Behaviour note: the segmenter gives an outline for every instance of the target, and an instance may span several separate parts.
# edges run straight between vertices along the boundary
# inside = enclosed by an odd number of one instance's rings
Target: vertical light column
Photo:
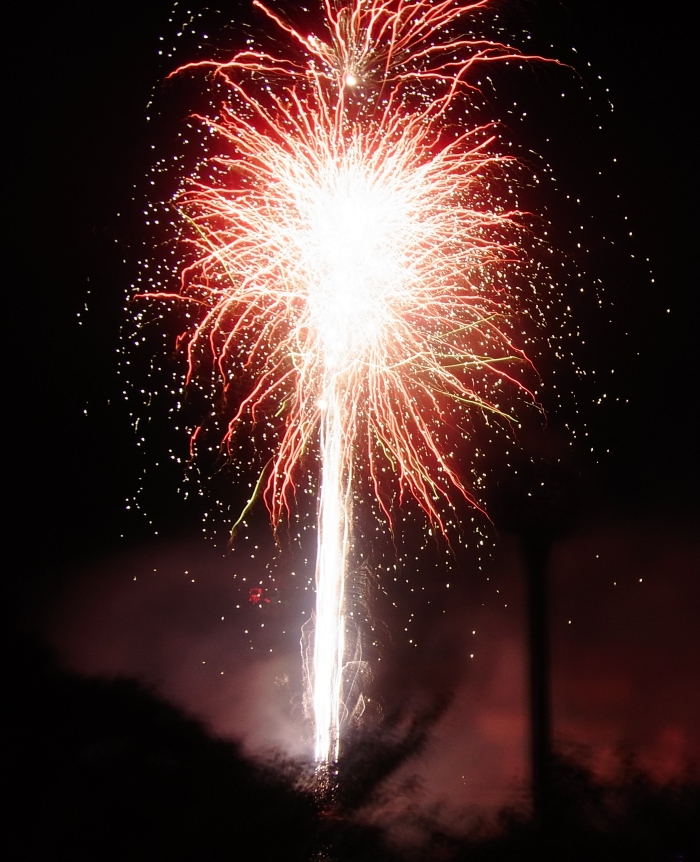
[[[322,474],[319,507],[317,560],[316,567],[316,602],[313,659],[312,698],[315,728],[315,756],[317,761],[329,764],[337,761],[339,752],[340,723],[343,700],[342,682],[345,646],[344,592],[349,542],[349,523],[350,459],[346,450],[347,430],[344,426],[337,379],[332,379],[326,389],[325,412],[321,429]]]

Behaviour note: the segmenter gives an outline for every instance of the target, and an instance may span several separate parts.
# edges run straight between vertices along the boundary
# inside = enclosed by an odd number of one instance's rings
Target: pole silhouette
[[[552,805],[552,760],[553,756],[551,698],[550,605],[549,564],[552,546],[574,526],[578,511],[579,491],[577,478],[558,464],[528,461],[513,469],[498,486],[498,496],[492,509],[497,525],[518,536],[525,568],[527,604],[528,676],[531,793],[533,822],[538,829],[546,830]]]

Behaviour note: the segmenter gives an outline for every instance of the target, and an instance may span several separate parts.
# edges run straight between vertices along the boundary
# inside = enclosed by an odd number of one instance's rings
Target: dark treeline
[[[6,742],[6,776],[12,811],[6,835],[11,860],[38,860],[58,858],[99,862],[154,860],[286,860],[304,862],[316,858],[320,849],[339,842],[343,859],[383,859],[379,832],[321,814],[313,793],[299,788],[304,777],[298,768],[278,761],[273,766],[253,765],[245,760],[236,744],[211,738],[201,724],[184,716],[133,681],[86,679],[55,671],[44,653],[24,644],[10,700],[11,730]]]
[[[576,756],[555,755],[552,766],[553,801],[545,824],[536,830],[524,812],[506,809],[501,812],[497,824],[474,829],[470,836],[449,841],[442,836],[435,835],[433,847],[440,848],[449,862],[519,862],[523,860],[541,860],[545,862],[660,862],[697,862],[700,858],[700,782],[697,771],[689,767],[686,774],[665,785],[656,784],[635,762],[633,757],[623,758],[619,776],[606,782],[598,781]]]
[[[360,823],[354,815],[379,800],[386,778],[420,748],[443,703],[407,723],[403,741],[385,727],[383,739],[355,741],[341,767],[343,786],[331,804],[316,799],[312,781],[298,767],[279,761],[265,765],[248,763],[234,743],[211,738],[202,725],[178,712],[131,680],[89,680],[56,671],[45,654],[25,642],[11,679],[10,712],[12,721],[6,741],[5,773],[11,799],[6,858],[17,861],[59,858],[105,862],[112,860],[204,860],[251,860],[401,862],[500,862],[531,859],[564,862],[698,862],[700,858],[700,779],[696,770],[666,786],[658,786],[628,758],[615,782],[599,783],[577,757],[558,756],[553,764],[554,800],[545,825],[535,830],[524,811],[504,810],[496,824],[474,826],[468,836],[449,835],[427,822],[420,823],[426,842],[412,850],[388,847],[380,830]]]

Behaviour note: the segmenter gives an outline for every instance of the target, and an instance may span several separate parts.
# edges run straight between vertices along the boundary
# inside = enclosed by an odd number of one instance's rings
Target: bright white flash
[[[307,188],[299,209],[299,223],[305,226],[295,234],[301,244],[300,255],[308,289],[308,306],[313,325],[320,335],[326,371],[341,374],[348,369],[348,365],[361,360],[391,322],[392,309],[407,288],[406,261],[400,254],[410,223],[402,196],[394,190],[384,187],[357,165],[341,166],[330,172],[323,186]]]

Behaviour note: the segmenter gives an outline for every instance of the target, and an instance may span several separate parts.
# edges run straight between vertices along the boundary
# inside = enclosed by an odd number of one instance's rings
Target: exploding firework
[[[218,143],[173,199],[184,222],[188,256],[178,291],[149,293],[151,297],[185,304],[192,324],[178,339],[188,358],[188,382],[214,364],[230,412],[224,445],[245,428],[271,454],[257,485],[275,527],[292,515],[297,487],[308,480],[317,483],[316,595],[307,701],[313,722],[315,761],[326,766],[338,760],[341,727],[346,716],[344,670],[348,657],[345,593],[358,481],[372,487],[378,508],[390,524],[396,507],[410,497],[416,500],[434,529],[446,532],[444,512],[456,495],[476,505],[454,451],[465,413],[508,417],[509,389],[528,398],[528,360],[513,333],[517,308],[506,274],[519,257],[518,240],[523,213],[497,204],[491,186],[509,159],[494,152],[495,130],[488,125],[461,128],[459,110],[475,89],[470,74],[477,65],[527,57],[508,45],[462,36],[465,19],[489,1],[383,0],[325,1],[323,35],[308,35],[257,0],[254,4],[289,47],[283,54],[250,45],[224,62],[204,61],[181,66],[174,74],[208,73],[227,94],[217,116],[197,116]],[[196,452],[201,426],[192,433],[191,449]]]

